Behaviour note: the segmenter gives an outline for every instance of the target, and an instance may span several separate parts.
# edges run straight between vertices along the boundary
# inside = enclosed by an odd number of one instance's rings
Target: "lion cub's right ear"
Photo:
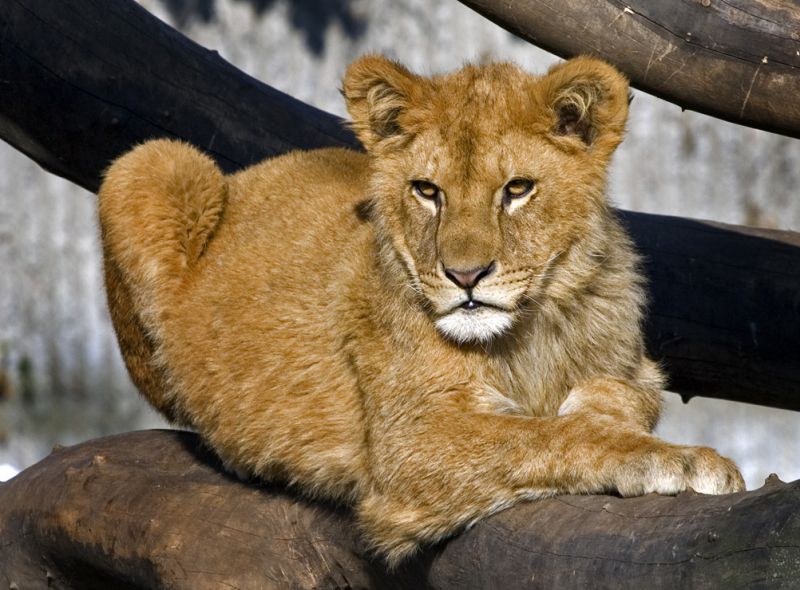
[[[345,75],[342,92],[346,100],[347,108],[352,118],[351,127],[369,152],[378,147],[389,147],[401,143],[410,131],[405,115],[424,83],[423,79],[412,73],[403,66],[380,55],[367,55],[358,59],[349,66]]]
[[[622,140],[624,134],[630,100],[628,82],[624,75],[611,65],[597,58],[581,56],[555,66],[540,80],[539,85],[546,111],[550,112],[553,119],[551,127],[552,134],[558,138],[573,139],[572,146],[581,145],[602,160],[607,160]]]

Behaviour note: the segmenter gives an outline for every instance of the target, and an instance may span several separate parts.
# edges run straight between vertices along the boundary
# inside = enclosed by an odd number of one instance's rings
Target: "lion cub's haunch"
[[[560,493],[672,494],[689,487],[712,494],[743,489],[736,466],[710,449],[667,444],[649,434],[659,415],[661,376],[644,352],[640,324],[644,297],[635,254],[604,196],[609,159],[623,136],[628,106],[628,83],[613,67],[588,57],[572,60],[537,78],[509,64],[470,66],[448,75],[424,79],[383,58],[368,55],[348,68],[343,91],[365,154],[339,149],[289,153],[227,177],[199,151],[178,142],[154,141],[133,150],[111,166],[99,196],[109,303],[128,369],[144,395],[171,419],[195,427],[230,467],[295,484],[308,493],[352,502],[368,539],[392,562],[516,501]]]

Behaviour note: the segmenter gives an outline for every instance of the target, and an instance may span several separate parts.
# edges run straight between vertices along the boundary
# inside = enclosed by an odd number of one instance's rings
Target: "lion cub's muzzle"
[[[462,268],[455,266],[448,267],[442,264],[432,273],[421,273],[420,277],[423,293],[431,304],[436,327],[446,338],[459,342],[486,342],[507,331],[513,323],[520,300],[528,286],[527,272],[518,270],[505,270],[499,262],[493,261],[485,265]]]

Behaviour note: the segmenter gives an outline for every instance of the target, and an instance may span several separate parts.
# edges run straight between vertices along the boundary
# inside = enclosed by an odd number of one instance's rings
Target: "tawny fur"
[[[640,327],[644,298],[636,257],[604,194],[609,161],[624,132],[628,106],[628,82],[610,66],[591,58],[574,59],[536,78],[507,63],[467,67],[448,75],[424,79],[379,56],[366,56],[348,68],[343,91],[365,154],[339,149],[291,153],[225,177],[210,159],[182,143],[160,140],[142,145],[112,164],[99,196],[110,308],[130,372],[147,398],[170,418],[197,429],[230,468],[295,484],[307,493],[352,503],[368,539],[391,563],[517,501],[562,493],[675,493],[690,487],[706,493],[728,493],[744,487],[736,466],[710,449],[667,444],[650,435],[660,410],[661,375],[645,354]],[[445,269],[467,270],[492,268],[472,289],[474,299],[490,304],[473,311],[458,308],[467,292],[445,276]],[[516,177],[536,181],[528,196],[504,198],[504,185]],[[436,199],[422,198],[413,187],[421,179],[441,189]]]

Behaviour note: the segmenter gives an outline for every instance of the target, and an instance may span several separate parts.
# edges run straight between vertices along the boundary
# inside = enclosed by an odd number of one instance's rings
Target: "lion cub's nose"
[[[446,268],[444,272],[446,277],[461,288],[466,289],[471,289],[483,278],[490,274],[494,269],[495,264],[492,261],[489,265],[464,271],[451,268]]]

